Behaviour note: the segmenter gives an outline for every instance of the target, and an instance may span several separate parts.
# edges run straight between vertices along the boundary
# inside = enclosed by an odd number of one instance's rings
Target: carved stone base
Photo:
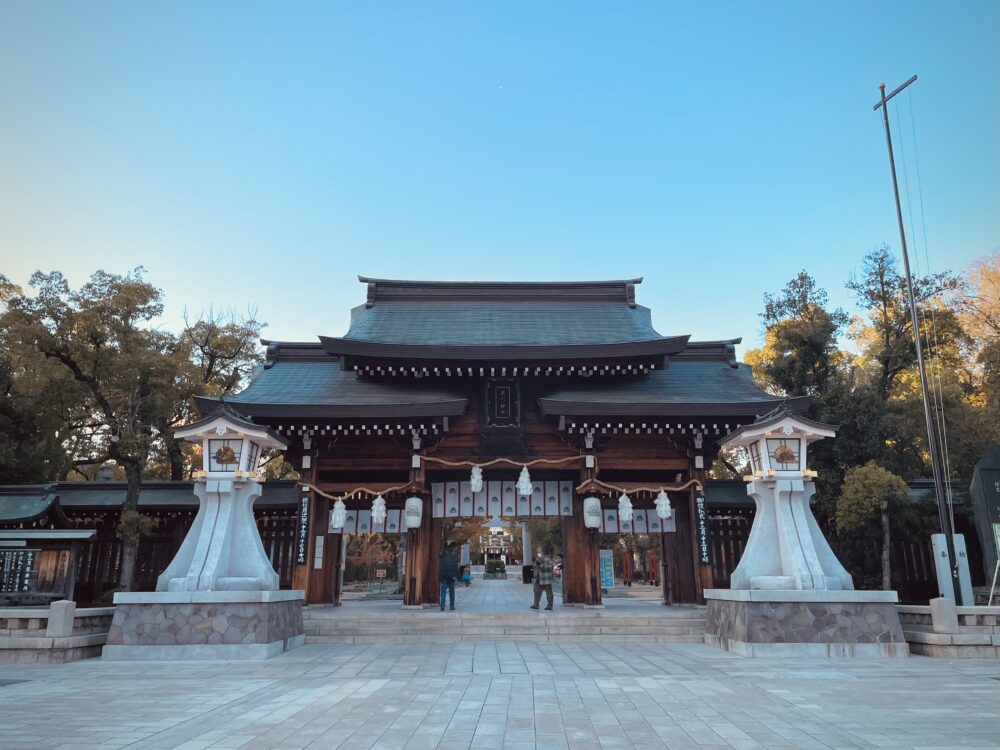
[[[305,593],[301,591],[217,591],[213,592],[177,592],[121,593],[114,595],[115,613],[102,655],[105,660],[258,660],[272,657],[304,643],[302,608]]]
[[[743,656],[778,656],[833,657],[868,656],[903,657],[909,653],[896,609],[897,592],[867,591],[844,591],[706,590],[707,610],[705,642]]]

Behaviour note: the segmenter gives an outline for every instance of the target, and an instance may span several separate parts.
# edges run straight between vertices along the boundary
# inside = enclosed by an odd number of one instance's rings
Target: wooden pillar
[[[709,523],[707,501],[704,492],[706,477],[705,465],[708,459],[697,442],[699,451],[694,457],[694,466],[691,473],[693,478],[701,482],[701,488],[691,487],[689,495],[689,505],[691,517],[691,536],[692,559],[695,581],[695,592],[697,604],[705,604],[704,589],[713,587],[713,579],[710,558]],[[702,551],[702,541],[705,547]]]
[[[696,585],[696,567],[693,560],[696,550],[693,540],[695,532],[692,513],[693,495],[681,501],[673,503],[676,532],[665,533],[664,557],[668,567],[669,584],[673,593],[673,603],[698,603],[699,589]]]
[[[292,580],[292,589],[305,591],[307,605],[313,603],[311,597],[312,588],[311,583],[315,552],[316,506],[316,493],[302,486],[299,496],[294,545],[294,566]],[[300,469],[300,475],[303,481],[314,485],[316,477],[315,461],[308,451],[302,458],[302,465]]]
[[[340,571],[343,560],[344,548],[344,535],[340,533],[329,533],[326,538],[326,563],[324,569],[324,578],[328,581],[329,591],[329,603],[335,606],[341,606],[341,580]]]
[[[407,530],[407,544],[405,565],[404,606],[420,606],[437,600],[437,554],[435,550],[440,550],[441,519],[432,519],[431,514],[431,504],[425,501],[425,506],[422,514],[420,528]]]
[[[668,536],[666,532],[660,533],[660,574],[661,578],[660,582],[662,593],[663,604],[668,606],[674,604],[674,590],[671,576],[673,573],[673,566],[668,564]]]
[[[602,601],[600,581],[598,537],[596,531],[586,528],[584,523],[583,498],[575,495],[573,501],[572,515],[562,517],[562,531],[564,558],[563,581],[563,604],[573,604],[600,605]]]
[[[421,553],[420,541],[421,529],[406,529],[406,551],[404,577],[404,594],[403,603],[404,607],[417,606],[422,605],[423,583],[423,569],[417,560]]]
[[[442,548],[443,518],[431,518],[428,533],[427,558],[425,563],[423,604],[430,604],[438,601],[440,592],[439,585],[439,560]],[[428,502],[428,513],[425,515],[430,516],[429,508],[430,504]]]

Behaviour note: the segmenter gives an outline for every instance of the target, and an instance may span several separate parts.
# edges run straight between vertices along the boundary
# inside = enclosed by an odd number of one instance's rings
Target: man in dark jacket
[[[452,552],[452,546],[448,545],[442,551],[439,561],[439,573],[440,591],[439,600],[441,612],[445,610],[445,604],[446,592],[449,596],[450,602],[450,610],[455,610],[455,582],[459,572],[459,562]]]

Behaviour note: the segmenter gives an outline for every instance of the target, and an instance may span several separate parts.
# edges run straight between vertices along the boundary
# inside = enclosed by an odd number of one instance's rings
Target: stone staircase
[[[388,642],[403,643],[483,640],[595,642],[702,643],[705,626],[705,609],[669,610],[664,614],[610,612],[603,610],[575,610],[571,612],[476,612],[398,611],[391,614],[348,612],[341,608],[307,608],[304,612],[306,644],[365,643]]]

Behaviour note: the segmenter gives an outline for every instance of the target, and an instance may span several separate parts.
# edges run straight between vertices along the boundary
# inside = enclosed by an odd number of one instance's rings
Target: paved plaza
[[[477,579],[470,586],[456,585],[456,611],[469,613],[492,612],[526,612],[533,601],[533,587],[515,579],[485,580]],[[625,612],[639,612],[669,615],[673,612],[690,609],[686,607],[663,607],[662,602],[662,588],[637,584],[629,588],[627,596],[605,596],[603,602],[606,610]],[[358,596],[344,598],[342,609],[348,612],[385,612],[387,616],[400,609],[401,600],[363,600]],[[554,594],[554,611],[569,616],[585,612],[584,608],[562,605],[562,594],[558,590]],[[546,599],[543,593],[540,606],[545,607]],[[438,611],[430,605],[426,611]]]
[[[605,748],[997,748],[1000,735],[1000,666],[994,661],[945,661],[926,658],[830,660],[743,659],[701,644],[543,643],[482,641],[441,644],[386,644],[305,646],[264,663],[121,663],[90,660],[64,665],[0,666],[0,748],[19,748],[443,748],[568,748],[590,750]]]

